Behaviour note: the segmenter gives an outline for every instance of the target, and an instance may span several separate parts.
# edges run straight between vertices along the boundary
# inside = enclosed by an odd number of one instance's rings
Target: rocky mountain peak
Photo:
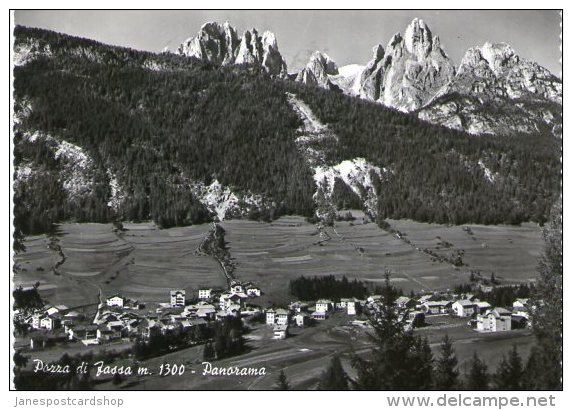
[[[505,69],[510,68],[519,63],[520,59],[512,47],[505,43],[492,43],[486,42],[483,46],[470,48],[465,54],[461,62],[459,69],[460,74],[469,71],[477,70],[481,75],[486,76],[486,71],[491,70],[489,74],[499,75],[503,73]]]
[[[210,22],[203,24],[197,35],[184,41],[179,47],[178,54],[193,57],[219,65],[238,64],[256,64],[262,66],[265,71],[274,76],[286,76],[286,65],[278,49],[276,38],[274,34],[267,30],[261,37],[255,28],[244,31],[243,36],[239,39],[236,31],[228,21],[221,25],[216,22]]]
[[[312,54],[308,63],[297,75],[296,80],[297,81],[307,84],[318,85],[327,88],[333,88],[329,78],[330,75],[338,75],[339,73],[337,64],[326,54],[319,51],[317,51]]]
[[[336,63],[326,54],[319,51],[316,51],[311,57],[308,66],[317,69],[322,69],[326,74],[333,75],[338,75],[338,67]]]
[[[521,59],[510,45],[503,43],[491,43],[487,42],[483,46],[470,48],[462,59],[456,78],[447,88],[448,92],[454,91],[463,94],[476,94],[483,98],[489,99],[502,98],[520,98],[524,96],[547,99],[561,104],[562,100],[562,85],[561,81],[544,68],[533,62]]]
[[[372,60],[373,61],[377,62],[383,58],[385,54],[385,51],[382,45],[381,44],[377,44],[379,45],[374,46],[372,50],[373,51]]]
[[[278,49],[277,41],[275,35],[271,32],[265,31],[261,37],[255,28],[244,32],[236,58],[235,64],[258,64],[262,66],[265,71],[274,76],[285,77],[287,74],[287,66]]]
[[[285,78],[287,75],[287,67],[285,62],[278,49],[277,41],[273,32],[265,31],[262,37],[262,47],[263,53],[262,66],[272,75]]]
[[[423,20],[415,18],[406,29],[404,35],[404,40],[405,46],[408,52],[414,55],[419,59],[426,57],[431,51],[433,43],[433,38],[430,30]]]
[[[510,134],[514,132],[534,133],[547,126],[556,135],[560,135],[561,125],[562,81],[536,63],[521,59],[510,45],[503,43],[492,43],[488,42],[481,46],[469,48],[463,58],[456,75],[450,83],[443,87],[419,114],[422,119],[454,128],[466,130],[474,134]],[[456,97],[442,99],[446,94]],[[482,109],[484,102],[489,109]]]
[[[374,56],[362,73],[360,95],[363,97],[403,111],[411,111],[421,108],[434,96],[436,92],[450,81],[455,74],[455,69],[450,59],[442,48],[438,37],[434,36],[426,23],[422,20],[415,18],[406,28],[403,36],[399,33],[395,34],[388,43],[382,58],[379,49],[374,49]]]
[[[222,25],[216,22],[208,22],[202,25],[197,35],[184,41],[178,48],[178,54],[197,58],[203,61],[208,61],[220,65],[233,64],[237,48],[239,43],[236,31],[232,28],[228,22]]]
[[[492,43],[486,42],[482,47],[480,51],[483,58],[487,61],[489,66],[493,71],[497,72],[510,61],[515,64],[519,62],[519,58],[511,46],[505,43]]]
[[[262,60],[262,45],[257,31],[254,27],[253,29],[245,31],[243,35],[241,40],[240,45],[237,56],[235,62],[237,64],[251,64],[260,63]]]

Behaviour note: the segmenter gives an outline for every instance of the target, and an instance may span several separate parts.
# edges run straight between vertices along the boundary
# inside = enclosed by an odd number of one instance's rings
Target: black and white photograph
[[[552,406],[550,392],[563,390],[563,119],[562,10],[554,10],[17,10],[10,14],[10,352],[10,391],[112,391],[343,390],[436,392],[543,391],[521,407]],[[28,406],[23,394],[8,406]]]

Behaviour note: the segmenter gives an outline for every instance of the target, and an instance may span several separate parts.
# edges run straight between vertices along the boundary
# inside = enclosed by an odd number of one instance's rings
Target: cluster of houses
[[[33,329],[46,331],[37,333],[30,339],[30,348],[45,346],[48,339],[78,341],[86,345],[100,344],[137,337],[148,338],[155,334],[166,334],[171,331],[189,332],[206,327],[210,321],[221,320],[230,316],[239,317],[262,315],[266,324],[272,327],[274,339],[286,339],[290,325],[304,327],[311,323],[327,320],[333,312],[342,312],[351,317],[374,312],[382,306],[382,295],[372,295],[363,300],[355,298],[342,298],[337,301],[322,299],[312,302],[292,302],[285,308],[269,308],[264,310],[249,303],[251,299],[261,295],[260,288],[251,283],[241,283],[233,279],[227,290],[217,290],[209,288],[198,289],[198,296],[188,301],[185,290],[177,289],[169,291],[169,301],[158,305],[154,310],[146,310],[143,304],[117,293],[105,299],[101,298],[93,320],[77,309],[72,309],[64,305],[47,305],[25,316],[18,316],[17,320]],[[454,295],[434,293],[415,298],[402,296],[395,300],[395,311],[410,329],[423,325],[426,315],[452,315],[463,318],[469,318],[469,324],[479,332],[498,332],[526,326],[529,320],[529,313],[533,308],[527,299],[515,299],[512,308],[494,307],[470,294]],[[363,320],[352,320],[351,324],[368,327],[368,322]]]
[[[273,337],[276,339],[285,339],[288,335],[288,329],[290,325],[294,325],[298,327],[304,327],[311,323],[316,322],[324,321],[328,319],[333,312],[341,312],[351,317],[374,311],[381,305],[381,296],[377,295],[373,295],[364,300],[358,299],[354,297],[350,298],[342,298],[338,301],[333,301],[329,299],[321,299],[311,303],[298,301],[291,303],[287,309],[283,308],[270,308],[265,310],[265,321],[267,325],[272,326],[274,332]],[[412,311],[401,309],[410,307],[401,304],[402,300],[398,299],[395,309],[408,315],[403,318],[408,326],[413,327],[418,326],[424,322],[424,313],[420,311]],[[363,326],[367,326],[368,321],[360,320],[352,320],[351,324]]]
[[[529,313],[534,307],[529,305],[529,299],[516,299],[513,303],[512,309],[500,307],[494,307],[489,303],[485,301],[481,301],[471,294],[457,295],[453,300],[436,298],[435,295],[427,295],[423,296],[416,301],[410,302],[411,306],[422,311],[427,314],[449,314],[463,318],[470,318],[469,324],[478,331],[485,332],[491,332],[506,331],[510,330],[514,327],[523,327],[527,325],[529,321]],[[403,300],[408,299],[402,297]]]
[[[528,299],[515,299],[512,309],[496,307],[485,301],[480,301],[473,294],[453,295],[452,299],[438,293],[434,293],[415,298],[404,296],[398,297],[395,301],[395,310],[399,318],[404,320],[406,328],[411,329],[421,326],[425,323],[425,315],[449,315],[470,319],[469,324],[479,332],[491,332],[508,331],[515,327],[523,327],[527,325],[531,308]],[[344,312],[349,316],[356,316],[363,312],[374,312],[382,306],[382,295],[372,295],[364,300],[353,298],[342,298],[337,302],[327,299],[320,299],[314,303],[296,302],[291,303],[287,308],[271,308],[265,310],[265,320],[267,325],[273,326],[275,339],[285,339],[288,335],[288,326],[293,325],[302,327],[313,321],[322,321],[327,319],[332,312],[339,311]],[[351,324],[365,327],[369,327],[369,322],[362,320],[353,320]]]
[[[241,284],[237,281],[232,281],[228,290],[223,291],[206,288],[198,290],[198,297],[187,301],[185,289],[178,289],[169,291],[169,302],[161,303],[153,310],[146,310],[145,305],[120,294],[111,295],[105,299],[101,298],[94,317],[88,318],[82,313],[63,305],[53,306],[47,305],[18,320],[22,323],[28,325],[33,329],[47,331],[35,333],[30,340],[30,348],[45,347],[48,340],[54,339],[54,334],[58,334],[57,340],[78,341],[87,346],[137,337],[149,338],[154,334],[165,334],[171,331],[189,332],[208,325],[209,321],[222,319],[229,316],[246,316],[260,314],[261,309],[246,304],[250,299],[261,295],[260,288],[250,283]]]

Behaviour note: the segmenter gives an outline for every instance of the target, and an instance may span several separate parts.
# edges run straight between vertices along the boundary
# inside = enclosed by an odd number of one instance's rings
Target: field
[[[201,286],[226,287],[226,280],[217,262],[209,256],[197,255],[195,251],[211,226],[207,224],[181,228],[161,230],[152,224],[131,224],[125,223],[125,232],[115,232],[111,224],[63,224],[55,239],[43,236],[29,237],[25,240],[26,252],[16,256],[15,261],[25,270],[15,275],[15,284],[27,286],[39,281],[42,296],[52,303],[62,303],[72,306],[97,303],[100,288],[105,296],[118,292],[143,302],[168,302],[169,289],[185,289],[190,294]],[[47,247],[51,243],[56,243],[62,253]],[[63,261],[54,273],[51,268]]]
[[[265,294],[257,302],[283,304],[291,300],[288,290],[288,281],[299,276],[344,275],[373,283],[381,283],[386,266],[392,271],[392,282],[406,292],[445,289],[468,280],[470,270],[479,270],[487,279],[493,271],[503,285],[535,280],[537,263],[543,244],[540,227],[532,224],[518,226],[448,226],[407,221],[388,221],[397,234],[381,229],[374,223],[362,223],[362,215],[355,210],[356,221],[336,223],[334,227],[324,227],[322,231],[301,217],[289,216],[270,223],[242,220],[230,220],[222,223],[230,252],[236,263],[235,276],[244,281],[252,281],[259,285]],[[194,252],[212,225],[208,224],[162,230],[150,223],[125,223],[125,232],[115,232],[111,224],[63,224],[55,237],[40,236],[26,237],[26,252],[16,256],[15,261],[22,269],[14,276],[16,285],[28,286],[39,281],[42,294],[50,303],[62,303],[72,306],[97,303],[99,290],[106,296],[118,292],[144,302],[166,302],[169,289],[183,288],[191,295],[200,287],[225,287],[226,281],[219,265],[213,258]],[[446,261],[438,261],[433,255],[448,256],[463,249],[463,266],[457,267]]]
[[[460,226],[450,226],[420,223],[411,221],[388,221],[394,229],[406,234],[401,240],[396,235],[381,229],[374,223],[362,224],[362,214],[352,211],[357,218],[352,222],[336,222],[335,227],[325,227],[322,236],[317,228],[300,217],[284,217],[269,224],[252,221],[233,220],[222,222],[230,250],[237,263],[236,276],[259,284],[265,293],[263,300],[280,304],[289,300],[287,285],[288,281],[301,275],[316,276],[331,274],[376,283],[383,281],[385,267],[391,269],[393,283],[405,291],[437,290],[451,288],[456,284],[468,282],[471,270],[479,270],[484,278],[489,278],[492,272],[504,284],[528,282],[536,278],[536,265],[543,245],[540,228],[532,223],[519,226],[488,226],[468,225],[470,234]],[[448,256],[458,250],[463,250],[463,266],[457,267],[449,263],[436,260],[422,249],[428,249],[439,255]]]

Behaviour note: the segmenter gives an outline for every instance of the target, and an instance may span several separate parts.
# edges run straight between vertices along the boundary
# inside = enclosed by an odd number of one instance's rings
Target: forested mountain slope
[[[560,189],[560,141],[548,134],[477,137],[423,122],[411,115],[338,93],[273,77],[255,65],[218,66],[189,57],[136,51],[38,29],[15,27],[14,85],[15,225],[24,233],[47,231],[57,221],[155,220],[162,227],[203,222],[216,217],[244,217],[271,219],[287,212],[311,217],[316,210],[315,185],[311,166],[295,141],[304,122],[289,102],[289,94],[304,102],[337,138],[312,141],[309,147],[323,154],[326,162],[332,166],[359,157],[386,171],[387,178],[370,178],[376,195],[378,216],[440,222],[515,223],[525,220],[543,221]],[[339,205],[361,205],[351,190],[336,181],[335,196]]]

